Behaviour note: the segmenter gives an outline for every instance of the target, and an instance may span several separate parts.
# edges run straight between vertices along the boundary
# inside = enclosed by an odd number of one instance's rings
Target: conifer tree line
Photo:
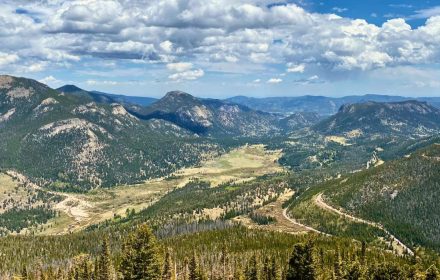
[[[115,258],[111,253],[108,238],[103,238],[99,253],[96,257],[84,254],[76,256],[68,266],[53,267],[41,263],[30,270],[25,266],[19,275],[15,275],[4,279],[37,280],[167,280],[218,280],[222,279],[239,280],[312,280],[316,279],[351,280],[357,279],[366,280],[391,280],[410,279],[431,280],[440,279],[437,264],[431,265],[427,268],[422,265],[415,256],[404,264],[385,259],[371,259],[367,254],[369,249],[365,243],[352,255],[342,248],[335,247],[327,252],[315,245],[315,238],[309,238],[303,242],[294,244],[290,249],[289,255],[285,258],[280,254],[247,253],[241,254],[232,254],[224,245],[221,249],[215,266],[209,264],[203,256],[195,251],[188,252],[184,258],[178,258],[175,252],[159,243],[152,231],[146,224],[139,226],[126,236],[121,247],[121,255]]]

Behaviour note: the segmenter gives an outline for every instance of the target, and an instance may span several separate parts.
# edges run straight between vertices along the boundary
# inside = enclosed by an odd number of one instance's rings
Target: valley
[[[61,201],[52,206],[54,210],[58,211],[59,215],[35,229],[23,229],[22,232],[33,231],[37,234],[43,235],[50,234],[64,234],[73,232],[118,216],[123,217],[133,212],[137,212],[151,205],[169,191],[186,185],[191,181],[197,180],[210,182],[213,187],[226,183],[240,183],[249,181],[264,175],[284,172],[283,168],[276,162],[281,155],[281,151],[269,151],[262,145],[248,145],[233,150],[216,158],[201,163],[199,167],[187,168],[175,172],[166,177],[149,180],[139,184],[133,185],[117,186],[110,189],[95,189],[83,194],[65,193],[44,190],[34,184],[30,184],[34,189],[61,197]],[[19,186],[7,174],[2,174],[0,178],[4,193],[9,198],[10,192]],[[11,172],[15,177],[19,177],[24,182],[28,181],[23,177]],[[16,194],[16,199],[27,199],[20,194]],[[38,206],[32,203],[32,207]]]
[[[90,264],[102,253],[99,243],[109,236],[112,240],[109,252],[115,265],[119,267],[125,238],[147,225],[162,245],[174,250],[175,270],[184,271],[188,264],[185,259],[202,262],[205,270],[224,277],[225,273],[216,263],[226,253],[218,248],[209,253],[203,250],[215,244],[206,238],[235,238],[232,245],[223,244],[234,261],[225,266],[235,273],[240,273],[240,266],[247,267],[255,257],[263,270],[265,259],[259,254],[268,254],[280,273],[286,273],[285,262],[288,257],[285,242],[310,245],[311,239],[321,251],[313,250],[313,262],[319,261],[319,275],[326,279],[335,272],[332,262],[339,262],[348,271],[365,258],[364,273],[375,268],[374,260],[379,255],[390,263],[395,262],[408,265],[410,259],[417,259],[417,271],[439,260],[438,219],[436,204],[438,200],[440,110],[429,103],[412,100],[385,102],[369,101],[342,105],[333,116],[321,116],[315,111],[286,114],[259,111],[227,100],[202,99],[180,91],[171,91],[159,100],[136,99],[83,90],[71,85],[54,90],[33,80],[8,76],[6,85],[0,88],[0,135],[5,141],[0,143],[0,221],[0,249],[8,253],[0,256],[8,275],[19,272],[12,244],[31,248],[19,252],[18,261],[34,272],[41,259],[40,249],[49,268],[65,274],[73,270],[86,271],[78,266],[85,260],[87,269],[98,266]],[[198,250],[196,259],[183,250],[189,246]],[[69,248],[67,254],[59,254],[57,247]],[[235,251],[235,247],[246,246],[241,253]],[[36,242],[45,243],[43,250]]]
[[[440,280],[440,0],[321,1],[306,0],[0,0],[0,280]]]

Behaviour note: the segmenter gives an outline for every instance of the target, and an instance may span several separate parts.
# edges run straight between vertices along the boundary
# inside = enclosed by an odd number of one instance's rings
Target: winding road
[[[323,232],[322,232],[313,228],[300,223],[295,220],[291,218],[287,215],[287,211],[289,207],[286,208],[282,210],[284,211],[282,213],[285,219],[286,219],[292,223],[296,225],[304,228],[310,231],[321,234],[329,236],[330,235]]]
[[[406,252],[411,255],[414,255],[414,253],[411,249],[398,239],[380,224],[375,222],[369,221],[353,216],[333,207],[325,202],[323,198],[323,193],[320,193],[320,194],[316,196],[314,200],[315,204],[324,209],[335,213],[346,218],[354,221],[359,223],[363,223],[377,228],[381,230],[387,234],[385,235],[388,235],[392,241],[396,243],[402,250],[402,252]]]

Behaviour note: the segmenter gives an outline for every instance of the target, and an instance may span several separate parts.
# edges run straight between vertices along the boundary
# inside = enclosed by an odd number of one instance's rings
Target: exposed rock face
[[[80,105],[73,110],[72,112],[75,114],[83,115],[86,114],[95,114],[105,116],[106,113],[104,109],[100,107],[98,107],[96,103],[92,102],[84,105]]]
[[[185,107],[179,108],[177,112],[178,116],[187,122],[196,124],[197,126],[201,126],[205,128],[208,128],[212,126],[212,115],[210,111],[205,107],[207,106],[199,106],[198,105],[188,108],[189,107]]]
[[[6,94],[9,98],[10,101],[14,101],[16,99],[28,98],[32,96],[34,94],[34,90],[31,88],[17,87],[19,88],[16,88],[9,90]]]
[[[1,75],[0,76],[0,89],[10,89],[14,80],[11,76]]]
[[[8,121],[14,114],[16,110],[17,109],[13,108],[11,109],[4,114],[2,116],[0,113],[0,123]]]
[[[47,124],[39,129],[40,131],[44,132],[44,136],[53,137],[59,134],[64,133],[68,133],[74,130],[79,130],[88,131],[87,135],[91,135],[93,133],[92,130],[98,131],[111,137],[105,129],[101,127],[82,119],[75,118],[73,119],[69,119],[56,122]]]

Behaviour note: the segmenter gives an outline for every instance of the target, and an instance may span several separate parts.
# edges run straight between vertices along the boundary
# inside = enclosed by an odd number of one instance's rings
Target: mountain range
[[[189,94],[179,91],[174,91],[168,93],[161,99],[150,106],[144,107],[133,106],[129,111],[134,115],[142,119],[148,120],[153,119],[160,119],[171,122],[188,130],[198,134],[224,136],[244,136],[249,137],[261,136],[280,133],[280,129],[278,125],[279,116],[265,112],[252,110],[245,106],[212,99],[199,99]]]
[[[87,91],[80,88],[74,85],[65,85],[55,90],[60,92],[64,92],[64,93],[77,95],[88,98],[92,101],[96,102],[105,103],[111,103],[132,104],[136,104],[142,106],[146,106],[154,103],[158,99],[147,97],[142,97],[122,95],[113,94],[96,91]]]
[[[127,112],[123,106],[117,103],[107,103],[110,99],[105,99],[106,103],[98,103],[92,100],[88,93],[72,94],[57,91],[33,80],[8,76],[0,76],[0,161],[1,169],[14,169],[25,174],[43,186],[66,190],[79,190],[137,182],[150,178],[163,176],[181,167],[196,164],[206,154],[217,151],[221,148],[214,143],[201,139],[192,133],[169,122],[158,119],[141,120]],[[169,147],[166,149],[159,148],[165,144]]]
[[[440,110],[424,102],[408,101],[393,103],[369,102],[342,106],[336,115],[325,118],[314,112],[298,112],[288,116],[256,110],[228,101],[212,99],[201,99],[179,91],[169,92],[162,98],[145,107],[125,100],[121,103],[117,103],[114,96],[82,90],[74,86],[64,86],[57,91],[33,80],[8,76],[0,76],[0,136],[3,141],[0,145],[0,166],[4,169],[15,169],[25,174],[40,184],[49,188],[76,191],[98,187],[108,187],[120,184],[132,183],[169,174],[179,168],[196,164],[208,156],[217,154],[240,143],[240,138],[262,143],[271,138],[281,142],[293,132],[303,129],[310,129],[321,135],[339,135],[353,138],[378,134],[389,136],[419,138],[435,134],[440,131]],[[311,134],[301,141],[310,142],[307,137],[317,137]],[[161,148],[166,143],[168,149]],[[232,143],[228,139],[235,139]]]
[[[279,113],[288,115],[297,112],[314,112],[320,115],[325,116],[331,115],[337,113],[339,109],[342,105],[349,104],[371,102],[399,102],[411,100],[415,100],[428,103],[432,105],[440,108],[440,97],[424,97],[416,98],[399,96],[381,95],[367,94],[369,95],[353,96],[349,96],[337,98],[321,96],[310,96],[288,97],[277,97],[257,98],[241,96],[233,97],[226,99],[228,101],[247,106],[256,110],[263,110],[268,112]]]
[[[318,115],[325,116],[336,114],[342,105],[359,103],[372,102],[384,103],[391,102],[398,102],[414,100],[427,103],[436,107],[440,108],[440,97],[409,97],[390,95],[368,94],[364,95],[354,95],[341,97],[337,98],[333,97],[308,95],[293,97],[267,97],[259,98],[243,96],[236,96],[224,99],[224,102],[242,105],[257,111],[261,111],[289,116],[295,113],[302,112],[317,113]],[[57,89],[62,92],[87,95],[93,100],[97,102],[113,102],[143,106],[147,106],[157,101],[159,99],[148,97],[121,95],[106,93],[98,91],[86,91],[73,85],[66,85]]]
[[[424,137],[440,132],[440,109],[425,102],[413,101],[391,102],[387,103],[369,102],[357,104],[342,105],[338,113],[324,120],[313,128],[323,134],[343,134],[348,135],[352,134],[373,136],[378,134],[387,135],[403,135],[409,137]]]

